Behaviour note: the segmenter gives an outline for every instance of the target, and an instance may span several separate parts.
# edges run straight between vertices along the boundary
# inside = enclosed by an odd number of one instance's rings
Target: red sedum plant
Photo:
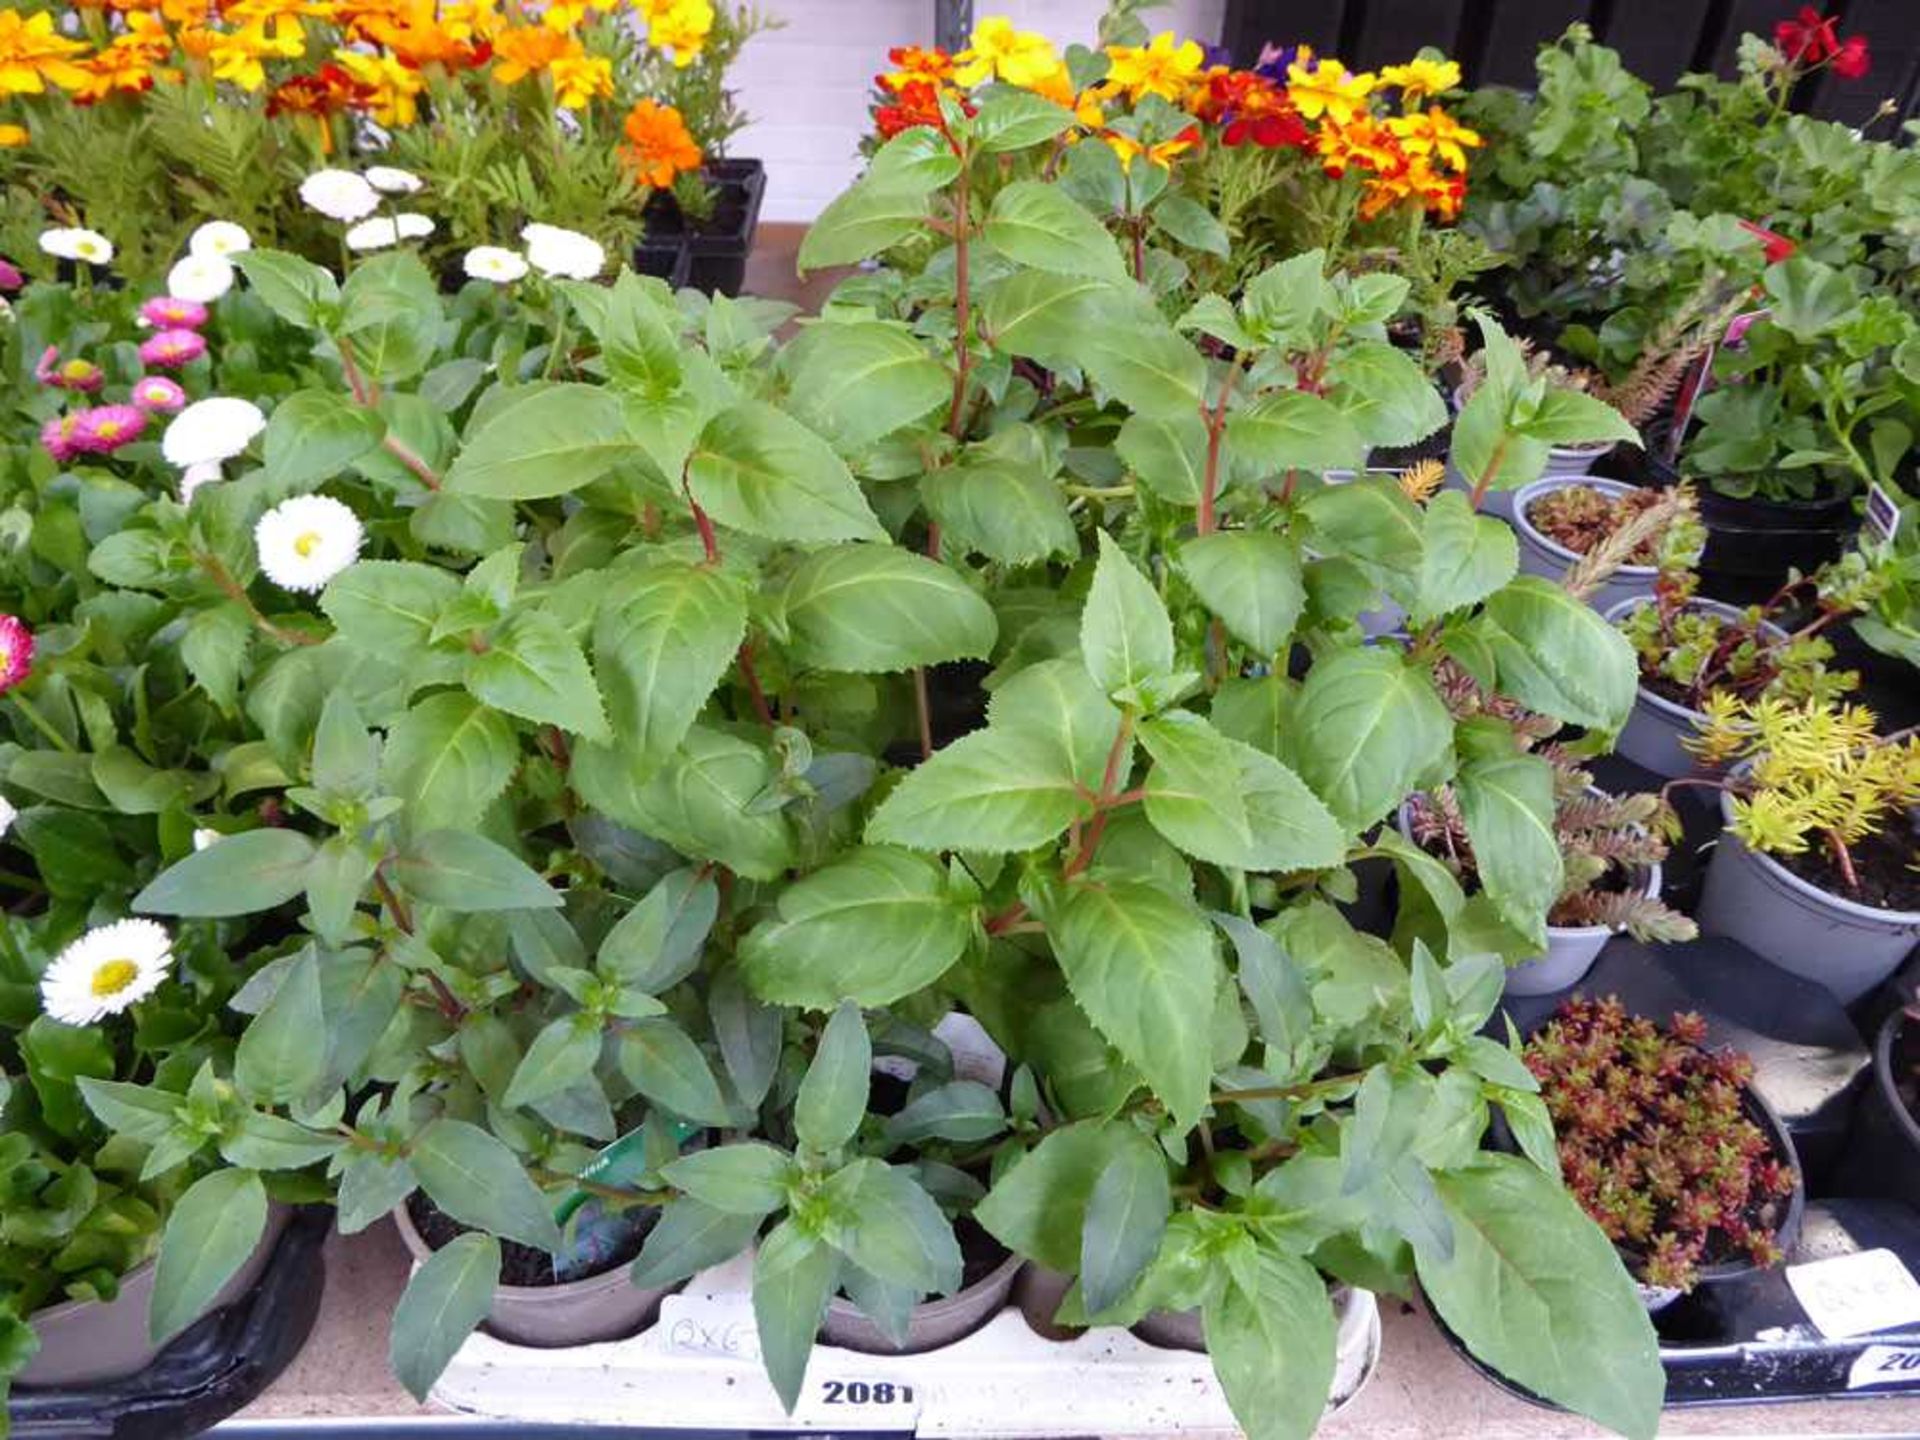
[[[1691,1290],[1703,1267],[1743,1256],[1762,1267],[1781,1262],[1776,1232],[1796,1183],[1794,1168],[1777,1154],[1772,1138],[1752,1119],[1742,1094],[1752,1078],[1752,1061],[1739,1051],[1705,1049],[1706,1023],[1696,1014],[1676,1014],[1668,1027],[1628,1013],[1618,998],[1573,998],[1525,1047],[1524,1062],[1537,1079],[1554,1122],[1565,1183],[1586,1212],[1631,1259],[1630,1266],[1649,1287]]]

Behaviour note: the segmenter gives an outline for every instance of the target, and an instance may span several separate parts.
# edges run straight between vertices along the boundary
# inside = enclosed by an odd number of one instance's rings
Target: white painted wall
[[[761,218],[772,221],[808,221],[858,174],[857,144],[868,128],[868,91],[891,45],[932,43],[934,7],[930,0],[761,0],[762,9],[786,21],[784,28],[759,35],[746,46],[731,77],[753,122],[732,141],[732,154],[763,159],[769,178]],[[1022,27],[1041,30],[1058,43],[1090,42],[1105,0],[975,0],[975,16],[1006,14]],[[1176,0],[1147,16],[1153,25],[1209,42],[1218,39],[1226,0]]]

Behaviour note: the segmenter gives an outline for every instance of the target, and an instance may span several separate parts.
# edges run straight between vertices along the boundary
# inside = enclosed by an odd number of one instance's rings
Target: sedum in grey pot
[[[1710,861],[1697,919],[1703,933],[1733,938],[1779,968],[1822,985],[1843,1003],[1851,1003],[1886,980],[1920,942],[1920,912],[1886,910],[1853,902],[1801,879],[1771,857],[1750,849],[1729,829],[1724,829]],[[1721,792],[1723,823],[1732,825],[1731,795]]]
[[[501,1340],[532,1348],[560,1348],[626,1338],[652,1323],[664,1298],[680,1286],[646,1289],[632,1285],[627,1262],[607,1271],[584,1279],[548,1286],[498,1285],[483,1328]],[[391,1212],[404,1242],[417,1265],[434,1253],[413,1223],[404,1202]]]
[[[155,1261],[148,1260],[121,1278],[118,1296],[111,1301],[72,1300],[44,1308],[28,1317],[41,1349],[14,1379],[19,1386],[76,1386],[126,1378],[147,1368],[165,1347],[150,1340],[149,1307],[155,1284]],[[250,1289],[262,1273],[291,1214],[287,1206],[270,1205],[266,1225],[253,1252],[216,1296],[208,1312],[233,1303]]]
[[[1009,1254],[991,1273],[953,1295],[916,1304],[909,1313],[905,1344],[897,1345],[851,1301],[839,1294],[831,1298],[819,1332],[822,1340],[837,1347],[872,1354],[918,1354],[944,1347],[981,1328],[1004,1308],[1022,1264],[1020,1256]]]
[[[1638,488],[1619,481],[1600,478],[1577,478],[1551,474],[1519,489],[1513,496],[1511,520],[1518,542],[1521,571],[1558,583],[1583,556],[1555,540],[1530,523],[1529,506],[1553,492],[1575,486],[1587,488],[1618,500]],[[1651,566],[1620,566],[1587,602],[1604,614],[1629,601],[1652,596],[1658,569]]]
[[[1634,708],[1616,743],[1614,751],[1664,778],[1713,773],[1713,768],[1704,765],[1682,745],[1682,739],[1694,736],[1703,713],[1658,695],[1643,684],[1638,688]],[[1688,602],[1688,608],[1736,620],[1744,613],[1740,608],[1713,600],[1696,598]],[[1651,601],[1644,596],[1623,601],[1604,612],[1604,619],[1617,626],[1631,611]],[[1770,639],[1785,639],[1785,632],[1767,622],[1763,631]]]

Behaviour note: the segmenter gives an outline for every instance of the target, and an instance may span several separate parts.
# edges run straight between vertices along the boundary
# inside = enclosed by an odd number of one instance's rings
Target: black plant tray
[[[304,1344],[317,1318],[324,1280],[321,1248],[332,1223],[332,1210],[307,1206],[296,1214],[283,1233],[258,1284],[239,1301],[200,1320],[163,1351],[145,1370],[126,1378],[84,1387],[13,1390],[8,1409],[14,1440],[173,1440],[198,1434],[247,1405],[278,1376]]]
[[[764,164],[757,159],[711,161],[702,172],[714,191],[714,209],[710,220],[690,225],[669,194],[661,193],[649,202],[645,215],[646,233],[636,249],[635,264],[640,272],[669,279],[676,288],[687,286],[708,294],[738,295],[745,278],[746,261],[753,244],[766,182]]]
[[[1668,1407],[1920,1396],[1920,1325],[1842,1339],[1825,1338],[1811,1325],[1780,1269],[1756,1272],[1694,1292],[1655,1317],[1667,1379]],[[1895,1252],[1910,1271],[1920,1273],[1920,1214],[1902,1203],[1883,1200],[1830,1199],[1810,1202],[1787,1265],[1882,1248]],[[1538,1405],[1557,1408],[1478,1361],[1435,1315],[1436,1325],[1452,1347],[1500,1388]],[[1889,1347],[1893,1353],[1853,1374],[1868,1347]]]

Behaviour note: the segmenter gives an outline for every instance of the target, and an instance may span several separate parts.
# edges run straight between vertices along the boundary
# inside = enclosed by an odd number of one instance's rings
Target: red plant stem
[[[1504,460],[1508,442],[1504,436],[1495,445],[1481,478],[1474,486],[1471,496],[1471,508],[1478,512],[1492,483],[1497,476]]]
[[[748,688],[756,713],[763,724],[770,730],[776,728],[776,723],[752,659],[752,645],[750,641],[739,646],[737,658],[742,677]]]
[[[1200,535],[1212,534],[1216,528],[1216,505],[1219,480],[1219,461],[1226,420],[1226,408],[1239,374],[1239,367],[1236,361],[1228,371],[1215,404],[1211,407],[1202,406],[1201,413],[1207,429],[1208,439],[1202,492],[1196,523],[1196,532]]]
[[[1016,901],[1013,905],[984,921],[984,929],[989,936],[1004,934],[1027,917],[1029,912],[1024,902]]]
[[[1132,234],[1131,239],[1133,276],[1137,283],[1145,283],[1145,266],[1144,221],[1137,218],[1132,221]]]
[[[1851,856],[1849,848],[1837,832],[1829,830],[1826,835],[1829,846],[1842,875],[1843,881],[1849,892],[1857,894],[1860,889],[1860,881]]]
[[[1111,812],[1119,802],[1117,787],[1123,777],[1121,771],[1130,748],[1135,719],[1131,712],[1125,712],[1107,759],[1100,791],[1095,800],[1097,812],[1087,831],[1085,842],[1069,860],[1062,873],[1064,879],[1070,879],[1086,870],[1092,862],[1105,830]]]
[[[336,346],[341,362],[344,377],[355,401],[364,406],[373,404],[372,390],[358,366],[349,340],[345,335],[336,337]]]
[[[718,562],[720,554],[714,529],[710,517],[693,497],[683,471],[683,490],[702,542],[706,563],[713,564]]]
[[[970,217],[969,174],[963,163],[954,194],[955,296],[954,310],[956,362],[947,428],[949,434],[957,440],[962,432],[965,415],[965,402],[972,360],[969,338],[970,316]]]
[[[431,491],[439,491],[442,487],[441,478],[420,455],[390,433],[382,438],[382,447]]]
[[[914,682],[920,747],[923,761],[932,758],[933,748],[929,695],[925,667],[916,667],[914,671]]]

